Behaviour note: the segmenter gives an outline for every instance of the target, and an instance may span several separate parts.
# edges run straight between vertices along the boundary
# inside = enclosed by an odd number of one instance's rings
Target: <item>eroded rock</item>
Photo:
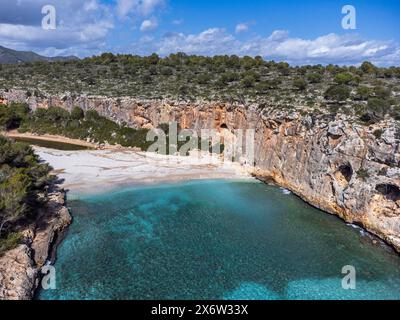
[[[31,300],[39,282],[40,270],[53,253],[55,241],[60,234],[66,229],[71,222],[71,217],[65,205],[65,192],[56,189],[48,194],[48,202],[41,212],[34,226],[30,226],[22,232],[26,240],[26,244],[20,246],[3,254],[0,258],[0,300]]]
[[[2,96],[9,101],[28,102],[31,108],[57,106],[70,110],[75,106],[79,106],[85,110],[94,109],[102,115],[135,128],[147,128],[156,127],[163,123],[177,121],[182,128],[201,129],[214,129],[218,131],[240,129],[255,129],[255,155],[256,167],[252,170],[255,175],[274,179],[278,184],[292,191],[313,205],[336,215],[351,223],[356,222],[371,232],[385,240],[400,252],[400,210],[397,202],[376,190],[376,185],[400,185],[399,166],[400,162],[399,145],[400,130],[396,121],[386,120],[376,124],[376,128],[371,128],[354,123],[350,117],[340,115],[335,118],[328,115],[310,116],[283,110],[274,110],[268,107],[250,106],[216,102],[199,101],[191,103],[165,100],[139,101],[133,98],[77,97],[69,95],[65,98],[57,97],[27,97],[22,93],[11,90]],[[382,137],[378,139],[372,133],[375,129],[383,129]]]

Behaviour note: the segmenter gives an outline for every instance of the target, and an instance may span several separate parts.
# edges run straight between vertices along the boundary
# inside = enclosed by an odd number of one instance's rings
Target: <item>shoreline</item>
[[[26,267],[20,273],[24,278],[25,283],[17,289],[19,295],[13,294],[7,298],[16,299],[33,299],[40,289],[39,282],[41,278],[40,269],[47,261],[54,263],[58,246],[72,221],[72,217],[66,208],[67,194],[74,196],[79,194],[92,195],[115,190],[122,187],[129,186],[134,187],[147,186],[155,184],[214,179],[255,179],[267,184],[271,182],[278,186],[282,186],[271,177],[267,179],[261,175],[257,175],[239,164],[235,163],[224,162],[216,155],[204,157],[199,154],[187,157],[173,156],[162,156],[120,147],[107,147],[100,149],[73,151],[64,151],[33,146],[40,158],[53,166],[55,175],[63,181],[58,192],[63,196],[63,202],[58,201],[57,209],[53,208],[47,208],[47,215],[40,217],[50,219],[47,223],[47,228],[39,232],[40,218],[36,223],[34,229],[30,231],[30,245],[20,245],[17,249],[10,250],[7,254],[11,253],[11,260],[17,261],[22,255]],[[69,143],[72,139],[50,135],[38,136],[28,134],[11,133],[8,137],[16,137],[37,138],[42,141],[48,141],[49,136],[54,142]],[[63,217],[59,216],[52,220],[50,215],[63,210]],[[318,208],[289,188],[293,193],[307,203]],[[386,245],[395,251],[395,247],[378,237]],[[79,140],[81,146],[91,144]],[[374,236],[367,228],[360,226],[364,230]],[[351,223],[338,216],[345,223]],[[328,210],[319,209],[329,214]],[[13,270],[12,266],[7,270]]]
[[[220,179],[234,179],[238,178],[253,179],[246,169],[239,164],[230,162],[224,162],[217,156],[198,153],[187,157],[173,156],[165,156],[156,154],[123,149],[114,150],[110,149],[96,150],[64,151],[33,146],[37,155],[53,167],[54,173],[62,182],[61,186],[73,195],[78,194],[91,195],[105,192],[125,186],[136,186],[195,180]]]
[[[116,168],[101,168],[104,172],[109,171],[110,175],[103,176],[101,172],[98,172],[87,179],[82,179],[83,175],[88,174],[87,169],[77,173],[78,178],[76,182],[63,185],[70,194],[78,193],[93,194],[110,191],[126,186],[135,186],[194,180],[217,179],[232,179],[239,178],[256,179],[268,184],[271,180],[274,184],[289,190],[304,201],[314,207],[328,214],[337,216],[345,223],[355,223],[361,227],[367,232],[378,238],[399,254],[400,248],[389,239],[370,227],[357,220],[349,219],[343,214],[332,208],[322,205],[318,201],[314,201],[292,186],[278,179],[278,181],[268,174],[264,174],[263,170],[255,168],[246,168],[237,163],[227,162],[223,162],[218,156],[214,155],[206,157],[205,161],[194,162],[192,168],[190,159],[196,158],[196,154],[194,157],[164,156],[138,151],[133,148],[126,148],[119,146],[112,146],[108,145],[100,149],[93,150],[71,151],[79,153],[113,152],[121,155],[132,154],[138,157],[147,158],[150,160],[150,166],[156,166],[155,170],[149,170],[142,176],[136,176],[138,172],[135,169],[133,173],[125,175],[124,168],[116,166]],[[46,136],[40,136],[43,141],[50,137],[56,141],[68,143],[71,139],[58,136],[45,135]],[[157,176],[157,171],[167,163],[167,168],[170,161],[174,165],[162,174]],[[65,173],[63,168],[54,171],[59,177],[64,178]],[[174,171],[182,170],[178,174]],[[118,162],[122,159],[114,159]],[[186,164],[182,168],[181,163]],[[36,149],[45,149],[36,147]],[[78,140],[82,143],[86,142]],[[96,182],[92,181],[96,178]],[[99,189],[99,184],[102,185]],[[28,134],[29,137],[33,135]],[[26,134],[20,134],[26,136]]]
[[[283,186],[276,181],[270,176],[257,175],[256,173],[252,173],[252,175],[256,180],[269,186],[274,186],[288,190],[291,194],[310,206],[322,212],[322,213],[330,215],[345,224],[355,229],[359,229],[370,238],[372,243],[375,245],[377,244],[382,247],[389,252],[398,255],[400,258],[400,251],[393,245],[389,242],[375,234],[369,230],[364,226],[356,221],[348,221],[343,217],[339,215],[329,211],[316,205],[312,202],[307,200],[307,198],[296,192],[287,187]]]
[[[143,186],[161,183],[171,183],[183,181],[214,179],[232,179],[239,178],[256,179],[266,183],[272,181],[276,185],[286,188],[307,203],[328,214],[337,215],[344,223],[355,223],[359,225],[367,232],[375,236],[400,254],[400,249],[392,242],[359,221],[351,219],[347,219],[345,215],[339,213],[331,208],[321,205],[317,202],[311,200],[292,186],[276,180],[271,176],[267,175],[254,168],[246,168],[237,163],[223,162],[218,156],[214,155],[201,158],[199,154],[187,157],[173,156],[163,156],[139,151],[135,149],[116,146],[105,146],[101,149],[74,151],[61,151],[37,147],[33,147],[42,154],[43,159],[53,166],[55,174],[60,178],[65,180],[63,186],[73,198],[75,194],[92,195],[115,190],[127,186]],[[84,156],[76,161],[64,161],[65,166],[59,164],[59,160],[72,154],[79,155],[93,155],[93,157]],[[68,143],[72,139],[56,136],[47,135],[43,136],[36,136],[43,140],[50,138],[54,141]],[[14,133],[19,136],[30,137],[35,135]],[[52,155],[52,159],[43,156],[46,153]],[[87,144],[83,140],[79,143]],[[101,165],[95,166],[100,161]]]

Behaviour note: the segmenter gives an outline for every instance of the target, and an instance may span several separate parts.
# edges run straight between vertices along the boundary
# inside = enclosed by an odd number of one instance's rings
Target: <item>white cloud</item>
[[[345,35],[329,34],[313,39],[309,39],[293,38],[289,37],[288,32],[281,31],[277,31],[267,38],[250,41],[252,46],[243,45],[242,50],[254,54],[258,54],[268,58],[286,60],[295,64],[310,63],[326,63],[349,64],[359,63],[365,60],[377,61],[397,50],[398,45],[390,42],[377,41],[373,40],[365,40],[356,35]]]
[[[379,65],[400,65],[400,48],[399,44],[389,41],[364,40],[359,35],[344,35],[330,34],[311,39],[293,38],[289,36],[289,32],[284,30],[277,30],[267,37],[258,37],[245,41],[240,41],[234,36],[219,28],[210,28],[198,34],[168,33],[157,43],[153,43],[153,48],[160,54],[164,55],[180,51],[192,54],[212,55],[221,54],[253,55],[260,55],[267,59],[284,60],[294,64],[314,64],[319,63],[326,64],[330,63],[339,64],[358,64],[364,61],[369,60]]]
[[[119,17],[124,18],[132,14],[136,15],[138,14],[143,16],[147,16],[153,13],[157,9],[165,5],[165,0],[118,0],[116,9]]]
[[[87,11],[93,11],[98,10],[99,6],[98,2],[96,1],[98,0],[91,0],[84,2],[84,10]]]
[[[4,0],[6,5],[10,9],[8,19],[2,19],[0,13],[0,43],[4,46],[19,50],[33,50],[40,53],[53,51],[54,52],[61,52],[85,55],[91,52],[98,52],[103,46],[110,29],[114,28],[114,20],[109,7],[101,4],[96,0],[73,0],[67,1],[55,0],[51,3],[56,7],[57,26],[56,30],[44,30],[41,26],[41,20],[44,16],[41,12],[41,6],[49,2],[46,0],[19,0],[19,3]],[[18,17],[28,11],[33,16],[23,20],[23,23],[19,21]]]
[[[124,19],[142,21],[140,28],[142,32],[148,33],[158,28],[157,13],[166,4],[167,0],[114,0],[110,5],[101,0],[51,0],[57,11],[57,30],[42,30],[41,25],[42,16],[41,9],[43,5],[48,4],[48,0],[1,0],[0,19],[0,45],[19,50],[33,50],[39,53],[52,55],[63,54],[72,54],[82,56],[97,54],[103,51],[122,51],[131,53],[148,54],[156,52],[162,55],[180,51],[190,54],[213,55],[217,54],[260,55],[267,59],[284,60],[294,64],[332,63],[337,64],[358,64],[365,60],[369,60],[379,65],[400,65],[400,44],[395,42],[366,39],[354,34],[339,35],[333,33],[310,39],[290,36],[287,30],[276,30],[268,36],[260,36],[245,40],[235,35],[248,31],[253,22],[240,23],[236,27],[235,33],[228,33],[224,28],[210,28],[198,33],[167,33],[160,38],[143,37],[135,43],[129,45],[130,51],[123,42],[117,47],[107,47],[107,40],[116,23],[124,27],[128,25]],[[184,20],[175,20],[172,24],[179,25]]]
[[[170,33],[165,35],[160,41],[158,51],[161,54],[167,54],[180,51],[190,54],[202,54],[206,55],[215,54],[221,54],[240,44],[232,35],[227,34],[224,29],[212,28],[197,34],[186,35],[182,33]]]
[[[144,20],[141,25],[140,30],[142,32],[148,32],[153,31],[158,27],[158,23],[156,19],[152,18],[154,19],[146,20]]]
[[[275,30],[268,38],[268,40],[273,41],[281,41],[288,38],[289,36],[289,32],[285,30]]]
[[[236,34],[243,33],[243,32],[247,32],[249,29],[249,28],[248,24],[245,23],[241,23],[237,25],[235,29]]]

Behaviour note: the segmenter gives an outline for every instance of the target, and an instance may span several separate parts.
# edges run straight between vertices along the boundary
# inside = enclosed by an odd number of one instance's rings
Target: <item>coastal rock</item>
[[[65,195],[64,191],[55,189],[48,194],[48,202],[39,214],[39,218],[34,226],[30,226],[22,232],[25,236],[26,240],[26,244],[20,246],[3,254],[0,258],[0,300],[31,300],[39,282],[40,270],[43,265],[50,259],[54,253],[56,241],[57,237],[66,229],[71,222],[71,217],[65,205]]]
[[[35,262],[38,267],[42,267],[46,262],[48,258],[51,258],[51,250],[53,245],[62,231],[71,223],[71,217],[68,210],[65,206],[64,194],[60,192],[53,192],[48,195],[48,201],[41,216],[37,222],[36,234],[34,238],[31,246],[34,252],[34,256],[33,257]],[[48,212],[52,212],[52,215],[48,215]]]
[[[21,245],[16,248],[5,253],[0,259],[0,299],[15,300],[28,300],[32,298],[34,291],[37,274],[37,270],[31,257],[31,249],[26,245]]]
[[[226,136],[235,129],[255,129],[255,166],[251,171],[254,175],[267,180],[273,179],[279,185],[290,190],[311,204],[325,211],[337,215],[349,223],[356,223],[383,239],[400,252],[400,188],[400,178],[398,168],[400,163],[399,142],[400,131],[398,121],[386,120],[376,124],[374,128],[357,124],[355,120],[347,116],[332,116],[325,114],[310,116],[283,110],[274,110],[265,105],[264,109],[253,105],[247,106],[227,103],[200,101],[190,103],[164,100],[138,101],[134,98],[78,97],[69,96],[63,99],[57,96],[28,97],[21,91],[11,90],[2,96],[9,101],[27,102],[31,108],[56,106],[71,110],[73,106],[79,106],[85,110],[95,110],[104,116],[135,128],[147,128],[156,127],[163,123],[177,121],[182,128],[200,129],[214,129]],[[382,128],[382,136],[372,133]]]

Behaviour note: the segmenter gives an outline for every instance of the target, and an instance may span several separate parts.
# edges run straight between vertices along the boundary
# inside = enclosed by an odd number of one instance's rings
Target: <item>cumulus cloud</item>
[[[142,32],[148,32],[153,31],[158,27],[158,23],[156,19],[152,18],[154,19],[146,20],[144,20],[141,25],[140,30]]]
[[[116,24],[121,23],[120,19],[136,19],[149,16],[165,4],[165,0],[117,0],[112,3],[107,3],[101,0],[55,0],[49,1],[56,9],[57,25],[55,30],[45,30],[41,27],[43,16],[42,7],[49,4],[48,0],[1,0],[0,21],[0,45],[19,50],[33,50],[41,54],[72,54],[80,56],[85,56],[99,53],[103,50],[109,50],[113,48],[106,48],[109,34]],[[147,32],[153,30],[157,27],[157,21],[153,18],[144,20],[140,29]]]
[[[165,5],[165,0],[117,0],[117,12],[119,16],[123,18],[128,16],[131,14],[140,14],[144,16],[147,16],[153,13],[157,9]]]
[[[140,30],[145,34],[158,29],[158,10],[162,9],[167,0],[115,0],[107,3],[102,0],[52,0],[51,3],[56,7],[57,17],[57,30],[44,30],[41,26],[43,15],[41,11],[42,7],[48,4],[48,0],[1,0],[0,19],[0,45],[19,50],[33,50],[39,53],[48,55],[71,54],[82,56],[98,54],[104,51],[124,52],[138,54],[150,54],[154,52],[164,55],[180,51],[190,54],[213,55],[219,54],[260,55],[267,59],[284,60],[294,64],[332,63],[337,64],[358,64],[365,60],[369,60],[379,65],[400,65],[400,46],[397,42],[366,39],[353,33],[342,35],[332,33],[313,38],[292,37],[287,30],[277,30],[266,36],[261,36],[239,40],[237,35],[248,31],[252,22],[238,24],[233,35],[222,28],[210,28],[198,33],[166,33],[161,37],[154,38],[142,37],[134,43],[121,43],[111,48],[108,41],[110,33],[114,26],[127,27],[127,20],[130,24],[132,19],[136,22],[141,21]],[[172,24],[179,25],[183,20],[175,20]]]
[[[101,50],[109,30],[114,27],[114,21],[109,7],[101,4],[96,0],[71,0],[67,1],[57,0],[53,0],[52,5],[56,8],[57,30],[44,30],[41,25],[44,16],[41,11],[43,6],[48,4],[48,0],[20,0],[16,1],[2,0],[5,1],[4,6],[8,9],[7,18],[4,18],[4,10],[1,10],[0,19],[0,43],[4,46],[20,50],[33,50],[42,53],[51,51],[83,55],[92,51]]]
[[[244,44],[240,50],[249,54],[255,54],[274,59],[282,59],[296,64],[311,63],[326,63],[349,64],[356,64],[366,60],[383,62],[381,58],[393,54],[399,48],[396,44],[389,41],[364,40],[359,35],[338,35],[333,33],[312,39],[290,38],[288,31],[275,31],[272,35],[267,38],[260,38]]]
[[[235,29],[236,34],[243,33],[243,32],[247,32],[249,29],[249,28],[248,24],[245,23],[241,23],[237,25]]]
[[[89,0],[91,1],[84,2],[84,9],[85,11],[89,11],[98,10],[99,6],[98,2],[95,0]]]
[[[167,54],[180,51],[190,54],[201,54],[205,55],[216,54],[224,54],[224,52],[232,50],[231,48],[241,44],[230,34],[226,33],[225,29],[215,28],[210,28],[198,34],[192,34],[186,35],[182,33],[169,33],[163,36],[159,44],[158,52],[161,54]]]
[[[306,39],[290,37],[289,32],[285,30],[277,30],[267,37],[258,37],[245,41],[240,41],[224,29],[216,28],[211,28],[197,34],[171,33],[164,35],[160,41],[154,45],[158,53],[164,55],[175,52],[180,51],[190,54],[199,54],[206,55],[225,54],[250,55],[254,56],[259,55],[267,59],[284,60],[294,64],[312,64],[319,63],[326,64],[330,63],[339,64],[358,64],[364,61],[369,60],[379,65],[400,65],[400,48],[399,44],[389,41],[366,40],[357,35],[346,35],[328,34],[312,39]]]

